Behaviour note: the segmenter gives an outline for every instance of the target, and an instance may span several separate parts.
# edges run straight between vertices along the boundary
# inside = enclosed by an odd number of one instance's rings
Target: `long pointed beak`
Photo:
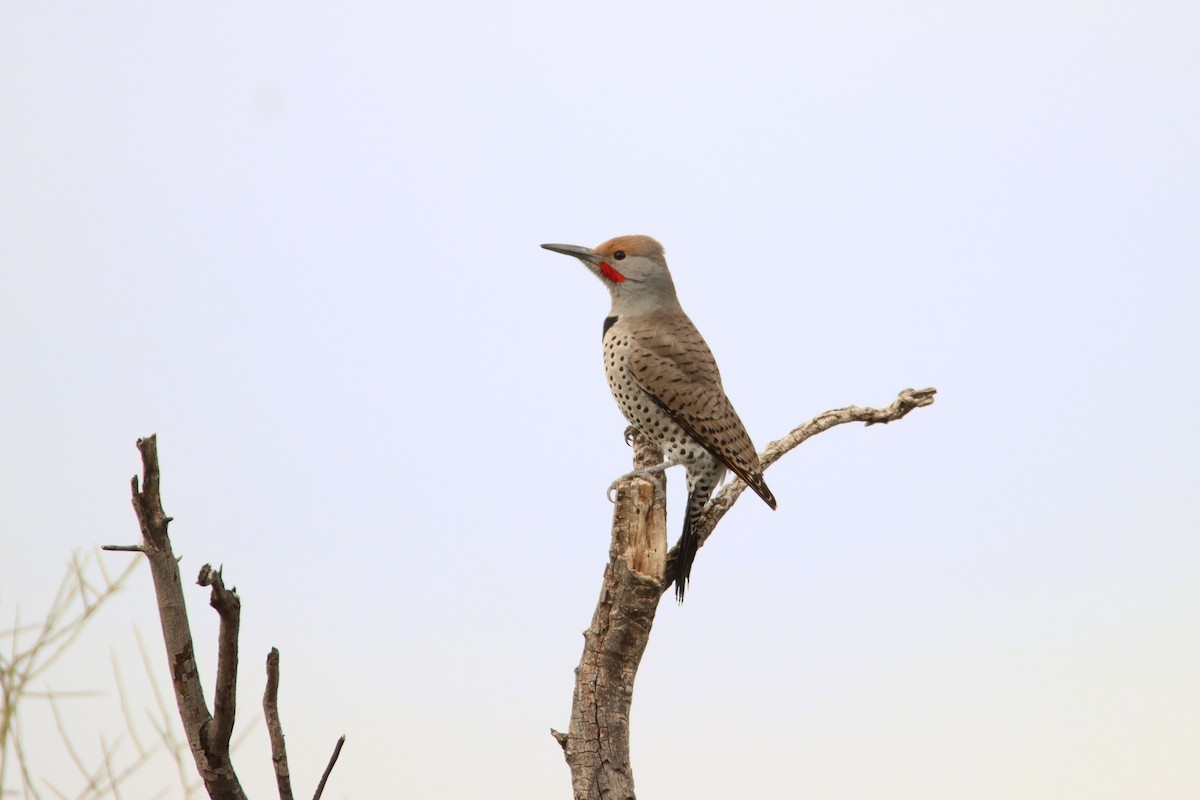
[[[589,248],[580,246],[564,244],[551,244],[542,244],[541,247],[550,251],[571,256],[592,264],[596,263],[599,257],[594,251]]]

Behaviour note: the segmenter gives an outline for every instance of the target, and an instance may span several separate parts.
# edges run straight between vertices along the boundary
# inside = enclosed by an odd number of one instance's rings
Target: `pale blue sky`
[[[698,558],[686,605],[663,604],[638,682],[631,728],[639,793],[646,798],[1193,798],[1200,794],[1200,497],[1198,221],[1200,217],[1200,5],[1184,2],[742,4],[363,4],[326,9],[283,4],[50,3],[0,5],[0,622],[44,609],[71,550],[136,538],[127,480],[140,468],[134,439],[158,432],[165,502],[185,575],[220,561],[244,598],[242,720],[257,711],[266,650],[283,650],[282,712],[299,793],[311,790],[338,733],[350,739],[326,797],[563,798],[570,780],[549,728],[567,726],[572,679],[608,549],[606,485],[629,466],[622,421],[603,380],[598,336],[608,297],[578,264],[537,248],[545,240],[593,245],[618,233],[648,233],[664,242],[683,303],[717,354],[728,390],[759,447],[827,407],[886,404],[905,386],[938,386],[938,404],[888,428],[842,428],[817,437],[768,473],[779,512],[745,497]],[[144,572],[51,679],[52,687],[105,690],[71,709],[86,747],[119,729],[108,648],[137,676],[132,627],[157,644],[148,574]],[[275,794],[261,722],[237,758],[253,796]],[[201,654],[210,670],[215,621],[200,588],[189,591]],[[49,730],[33,745],[48,773],[64,758]],[[675,535],[683,501],[673,474],[670,526]],[[173,780],[165,768],[141,792]]]

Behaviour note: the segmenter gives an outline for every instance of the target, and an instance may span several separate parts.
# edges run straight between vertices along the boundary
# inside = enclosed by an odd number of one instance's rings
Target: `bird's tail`
[[[698,487],[689,493],[683,531],[678,544],[677,558],[674,565],[673,579],[677,601],[682,603],[690,576],[691,567],[699,547],[699,538],[696,532],[696,527],[710,493],[708,487]]]
[[[746,482],[755,493],[759,495],[768,506],[774,511],[777,507],[777,501],[765,482],[761,473],[755,472],[748,475]]]

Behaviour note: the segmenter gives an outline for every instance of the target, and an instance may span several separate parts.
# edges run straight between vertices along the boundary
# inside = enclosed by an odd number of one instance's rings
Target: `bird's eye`
[[[614,260],[624,260],[626,256],[625,252],[622,250],[618,250],[613,253]]]

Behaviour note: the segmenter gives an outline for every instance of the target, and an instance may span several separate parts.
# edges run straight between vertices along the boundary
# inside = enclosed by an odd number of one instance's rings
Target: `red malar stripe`
[[[620,273],[605,261],[601,261],[599,267],[603,275],[613,282],[622,282],[626,280],[625,276]]]

